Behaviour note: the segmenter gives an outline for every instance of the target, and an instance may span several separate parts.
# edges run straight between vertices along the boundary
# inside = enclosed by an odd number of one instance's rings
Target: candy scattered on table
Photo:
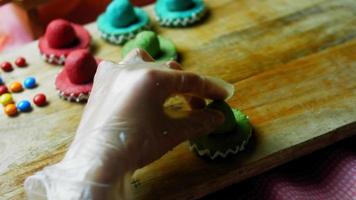
[[[31,103],[29,101],[25,100],[20,100],[22,101],[18,102],[16,106],[19,111],[23,112],[27,112],[31,110]]]
[[[6,93],[8,93],[8,88],[4,85],[0,85],[0,95],[2,95]]]
[[[12,83],[11,83],[9,87],[10,91],[16,93],[21,92],[23,89],[22,84],[20,82],[16,81]]]
[[[33,108],[29,100],[22,100],[16,103],[14,97],[13,99],[12,93],[17,93],[23,91],[25,87],[27,89],[31,89],[37,87],[38,85],[36,78],[32,76],[26,77],[22,83],[18,81],[14,81],[7,85],[3,78],[3,77],[7,75],[0,76],[0,103],[3,107],[4,113],[10,117],[15,116],[21,112],[30,112]],[[44,93],[37,93],[33,98],[33,103],[39,107],[47,105],[47,99]],[[14,70],[13,66],[9,61],[5,61],[0,63],[0,67],[3,71],[8,72]],[[29,65],[24,57],[18,57],[14,62],[15,65],[19,67],[24,67]]]
[[[36,79],[33,77],[29,77],[25,79],[23,84],[25,88],[30,89],[36,87]]]
[[[42,93],[40,93],[36,95],[35,96],[33,99],[34,104],[40,107],[46,105],[47,103],[46,96]]]
[[[0,67],[1,67],[3,71],[8,72],[12,71],[13,69],[12,64],[8,62],[5,62],[1,63]]]
[[[10,93],[6,93],[0,96],[0,103],[4,106],[6,106],[8,104],[13,103],[12,95]]]
[[[15,116],[17,113],[17,107],[13,104],[12,103],[7,105],[6,105],[4,109],[4,112],[9,116]]]
[[[27,64],[26,60],[24,60],[26,59],[22,57],[18,57],[15,61],[15,64],[19,67],[25,67]]]

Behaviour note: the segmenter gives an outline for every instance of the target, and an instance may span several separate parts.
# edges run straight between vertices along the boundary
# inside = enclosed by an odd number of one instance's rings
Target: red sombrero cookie
[[[76,50],[69,54],[66,60],[64,68],[58,75],[55,82],[56,88],[58,90],[60,97],[64,98],[65,100],[78,102],[82,101],[86,101],[89,97],[90,92],[92,88],[94,76],[96,72],[98,64],[100,61],[96,59],[86,50]]]
[[[89,32],[84,28],[80,25],[72,23],[62,19],[56,19],[49,24],[46,29],[45,35],[39,39],[39,46],[40,52],[44,60],[49,63],[63,65],[68,54],[74,50],[83,49],[89,49],[90,45],[91,38]]]

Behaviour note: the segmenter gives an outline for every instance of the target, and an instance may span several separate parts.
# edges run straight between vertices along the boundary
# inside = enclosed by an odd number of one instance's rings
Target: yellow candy
[[[15,105],[11,103],[11,104],[6,105],[4,109],[4,112],[9,116],[15,116],[17,113],[17,109]]]
[[[8,104],[13,103],[12,95],[8,93],[4,93],[6,94],[1,95],[0,99],[0,103],[4,106],[6,106]]]

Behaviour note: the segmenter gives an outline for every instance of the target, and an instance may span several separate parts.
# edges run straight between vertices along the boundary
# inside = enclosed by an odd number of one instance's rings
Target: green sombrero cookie
[[[110,3],[105,12],[98,17],[97,21],[97,25],[102,37],[106,40],[112,43],[117,44],[122,44],[127,41],[135,37],[136,34],[143,30],[149,29],[149,18],[146,12],[139,8],[133,7],[131,3],[127,0],[115,0]]]
[[[155,60],[162,61],[169,60],[173,60],[177,58],[177,54],[176,49],[172,41],[166,38],[164,38],[151,31],[142,31],[134,38],[136,39],[131,40],[124,45],[122,51],[122,58],[123,58],[132,50],[136,48],[139,48],[144,50],[150,54]]]
[[[211,159],[219,158],[225,158],[232,154],[236,154],[241,151],[245,149],[245,146],[248,142],[252,134],[252,127],[247,116],[238,109],[232,109],[226,102],[222,101],[214,101],[208,105],[208,108],[215,109],[224,113],[225,119],[224,123],[220,126],[212,133],[208,135],[202,136],[198,138],[190,140],[191,149],[193,149],[199,156],[208,157]]]
[[[202,19],[206,12],[205,4],[203,0],[157,0],[155,7],[155,12],[157,20],[162,26],[181,27],[188,26],[194,24]]]

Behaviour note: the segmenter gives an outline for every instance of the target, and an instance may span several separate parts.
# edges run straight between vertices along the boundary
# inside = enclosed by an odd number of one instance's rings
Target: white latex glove
[[[25,180],[25,189],[30,199],[70,200],[83,199],[131,199],[129,179],[131,172],[159,158],[178,144],[188,139],[211,132],[224,121],[224,116],[219,112],[203,108],[195,109],[194,107],[189,111],[182,113],[177,117],[173,117],[166,112],[163,105],[166,100],[173,95],[182,94],[191,101],[191,105],[195,103],[201,104],[202,98],[215,99],[224,99],[233,94],[233,87],[221,80],[192,73],[174,70],[181,67],[176,62],[162,63],[146,62],[154,60],[145,51],[135,49],[119,65],[105,61],[101,62],[94,79],[94,85],[74,140],[62,161],[57,164],[46,167],[41,171]]]

